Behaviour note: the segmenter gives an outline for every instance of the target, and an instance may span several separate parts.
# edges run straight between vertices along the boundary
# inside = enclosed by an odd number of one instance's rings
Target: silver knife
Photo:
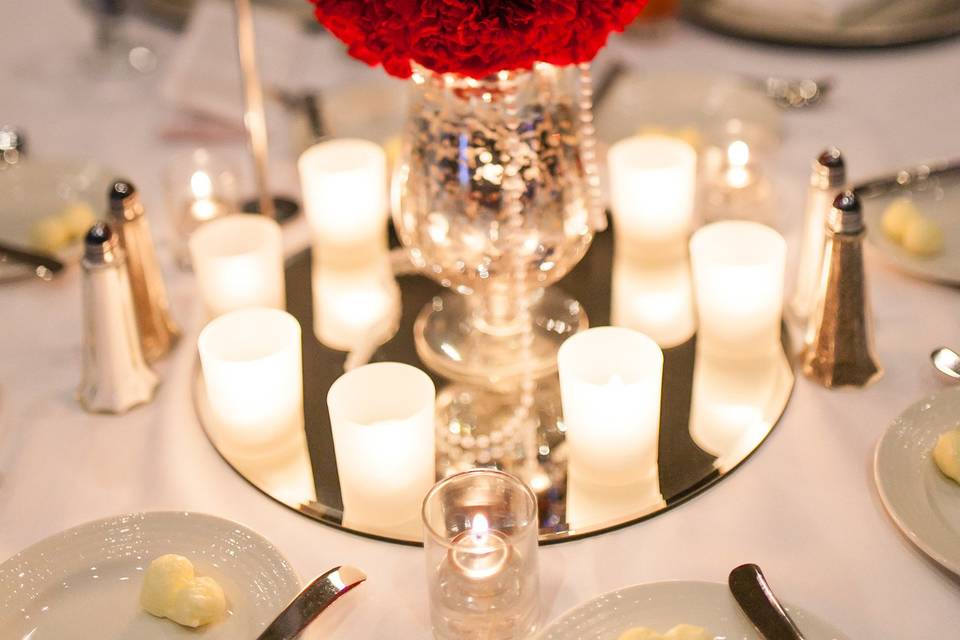
[[[308,585],[258,637],[257,640],[293,640],[317,617],[334,602],[367,579],[366,575],[358,569],[348,566],[339,566],[325,573]]]
[[[37,277],[47,281],[51,280],[57,273],[64,269],[64,264],[52,256],[5,243],[0,242],[0,263],[17,263],[32,267]]]
[[[804,640],[804,636],[778,600],[769,586],[759,566],[752,564],[744,564],[731,571],[728,581],[729,587],[740,607],[760,634],[767,640]]]
[[[916,166],[903,169],[892,175],[876,178],[859,184],[854,187],[854,191],[863,199],[867,199],[881,196],[896,190],[919,187],[931,180],[942,178],[960,178],[960,159],[945,162],[920,164]]]

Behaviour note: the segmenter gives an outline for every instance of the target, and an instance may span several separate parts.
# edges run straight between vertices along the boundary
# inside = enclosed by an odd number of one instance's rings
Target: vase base
[[[557,350],[567,338],[588,327],[588,319],[580,303],[556,288],[548,288],[532,303],[533,339],[528,349],[524,349],[524,331],[497,334],[481,330],[474,320],[474,305],[466,296],[448,292],[434,298],[420,313],[414,325],[414,334],[417,353],[425,365],[436,373],[453,381],[504,390],[515,389],[527,375],[536,381],[557,371]]]

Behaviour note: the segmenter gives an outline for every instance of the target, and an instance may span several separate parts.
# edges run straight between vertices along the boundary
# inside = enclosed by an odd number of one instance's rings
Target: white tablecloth
[[[901,536],[883,511],[872,478],[873,451],[880,434],[905,406],[942,386],[928,368],[927,355],[936,344],[960,344],[958,291],[908,279],[869,257],[880,353],[887,373],[877,385],[863,392],[828,392],[801,379],[783,422],[748,463],[709,492],[658,518],[614,533],[541,549],[544,614],[550,619],[601,592],[640,582],[684,579],[724,581],[730,568],[747,560],[761,564],[783,597],[815,611],[858,640],[955,638],[960,628],[960,589],[957,579],[940,570]],[[60,529],[112,514],[143,510],[199,510],[242,522],[274,541],[304,578],[343,562],[367,570],[370,582],[320,622],[330,638],[427,638],[429,621],[421,550],[354,537],[305,519],[256,492],[221,461],[192,416],[189,388],[199,319],[192,279],[166,262],[174,310],[187,330],[178,351],[158,367],[164,381],[156,401],[121,418],[86,415],[72,398],[80,368],[80,273],[76,267],[51,284],[28,282],[0,288],[0,560]],[[956,115],[960,110],[960,41],[878,52],[834,53],[752,46],[683,26],[663,42],[616,44],[622,55],[646,68],[834,77],[836,89],[822,108],[786,116],[786,143],[775,168],[786,228],[795,246],[809,161],[826,144],[840,145],[856,179],[923,159],[960,154]],[[158,130],[178,117],[158,100],[158,76],[94,89],[77,81],[54,83],[57,61],[68,65],[90,38],[90,22],[75,2],[0,0],[1,120],[26,127],[34,156],[91,156],[130,177],[140,186],[162,249],[169,231],[163,212],[162,170],[176,146],[159,139]],[[274,138],[276,182],[288,191],[296,187],[286,142]],[[137,28],[165,58],[175,44],[173,35],[151,27]]]

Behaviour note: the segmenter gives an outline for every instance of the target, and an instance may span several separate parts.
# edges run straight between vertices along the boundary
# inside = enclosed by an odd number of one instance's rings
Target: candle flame
[[[483,514],[479,513],[473,517],[471,525],[471,533],[477,541],[481,541],[486,538],[489,531],[489,523],[487,518]]]
[[[209,199],[212,194],[212,181],[208,174],[203,171],[198,170],[192,174],[190,181],[193,194],[196,199],[201,200]]]
[[[748,165],[750,160],[750,149],[748,144],[741,140],[736,140],[730,144],[727,150],[727,156],[729,164],[733,167],[744,167]]]

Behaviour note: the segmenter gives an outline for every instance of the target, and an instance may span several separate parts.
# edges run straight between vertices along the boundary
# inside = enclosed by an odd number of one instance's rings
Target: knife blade
[[[12,245],[4,242],[0,242],[0,262],[11,263],[17,263],[32,267],[36,275],[45,281],[49,281],[64,268],[64,264],[52,256]]]
[[[802,633],[790,617],[769,586],[759,566],[752,564],[744,564],[731,571],[728,581],[729,587],[738,604],[760,634],[767,640],[804,640]]]
[[[853,190],[862,199],[866,199],[883,196],[893,191],[909,188],[916,188],[931,180],[942,178],[960,178],[960,160],[946,161],[948,162],[922,164],[902,169],[895,174],[881,177],[866,181],[854,186]]]
[[[361,570],[348,566],[339,566],[320,576],[305,588],[301,592],[257,638],[257,640],[291,640],[299,636],[305,628],[335,601],[366,580],[367,576]]]

